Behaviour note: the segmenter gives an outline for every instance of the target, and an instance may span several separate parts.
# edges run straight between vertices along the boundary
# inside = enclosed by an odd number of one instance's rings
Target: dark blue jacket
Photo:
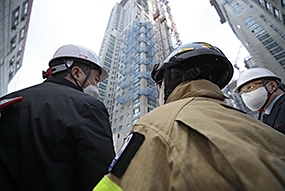
[[[103,103],[96,99],[82,92],[82,90],[68,80],[61,78],[51,77],[41,84],[15,92],[6,96],[6,97],[22,96],[23,100],[20,102],[5,108],[2,112],[2,117],[0,120],[0,190],[42,190],[59,190],[63,191],[72,190],[91,190],[107,172],[108,167],[114,156],[114,152],[111,129],[108,117],[108,113]]]
[[[263,122],[267,124],[275,129],[280,132],[284,134],[285,134],[285,94],[284,94],[277,100],[271,110],[270,115],[264,115],[263,118]]]

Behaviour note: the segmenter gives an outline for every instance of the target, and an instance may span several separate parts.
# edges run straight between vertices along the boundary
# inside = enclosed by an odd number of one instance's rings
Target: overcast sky
[[[42,71],[48,69],[48,63],[57,49],[64,44],[76,44],[85,46],[92,49],[98,56],[104,34],[111,11],[116,2],[120,2],[120,0],[107,0],[103,1],[93,0],[50,0],[46,1],[42,0],[34,0],[24,56],[23,65],[12,80],[8,88],[9,92],[14,91],[43,82]],[[173,17],[177,25],[177,29],[183,44],[190,42],[199,41],[207,42],[220,48],[233,64],[236,60],[239,48],[241,44],[230,28],[227,23],[221,24],[220,19],[213,6],[210,5],[209,0],[169,0]],[[243,47],[239,57],[239,66],[242,66],[243,58],[249,54]],[[237,71],[235,76],[237,78]]]

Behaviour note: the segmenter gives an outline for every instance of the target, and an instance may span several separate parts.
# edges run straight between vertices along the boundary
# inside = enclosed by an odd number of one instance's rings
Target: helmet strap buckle
[[[195,79],[201,72],[200,68],[196,67],[194,68],[190,69],[192,70],[187,71],[187,76],[189,79],[190,80]]]

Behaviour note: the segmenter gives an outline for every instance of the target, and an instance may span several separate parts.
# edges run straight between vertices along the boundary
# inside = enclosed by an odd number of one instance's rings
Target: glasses
[[[258,88],[256,87],[260,87],[261,84],[265,85],[264,84],[263,82],[253,82],[245,85],[241,88],[239,94],[240,92],[240,96],[242,93],[246,93],[254,90]]]

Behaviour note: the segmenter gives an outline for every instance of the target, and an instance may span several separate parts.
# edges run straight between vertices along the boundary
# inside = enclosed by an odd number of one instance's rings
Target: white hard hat
[[[50,61],[49,63],[49,67],[53,67],[62,63],[53,62],[56,60],[60,58],[74,58],[86,61],[88,61],[88,63],[96,65],[101,68],[102,72],[101,76],[100,77],[100,81],[104,81],[108,76],[108,75],[107,71],[103,68],[99,61],[99,59],[95,53],[92,50],[82,46],[78,45],[73,45],[69,44],[71,45],[65,45],[59,48],[55,53],[53,57]],[[66,70],[66,67],[56,67],[56,72]]]
[[[272,72],[271,71],[264,68],[253,68],[246,70],[240,74],[240,75],[237,81],[237,86],[234,91],[235,93],[239,93],[238,92],[241,87],[242,86],[248,82],[249,82],[256,79],[263,78],[275,78],[279,81],[281,81],[281,79],[276,75]]]

